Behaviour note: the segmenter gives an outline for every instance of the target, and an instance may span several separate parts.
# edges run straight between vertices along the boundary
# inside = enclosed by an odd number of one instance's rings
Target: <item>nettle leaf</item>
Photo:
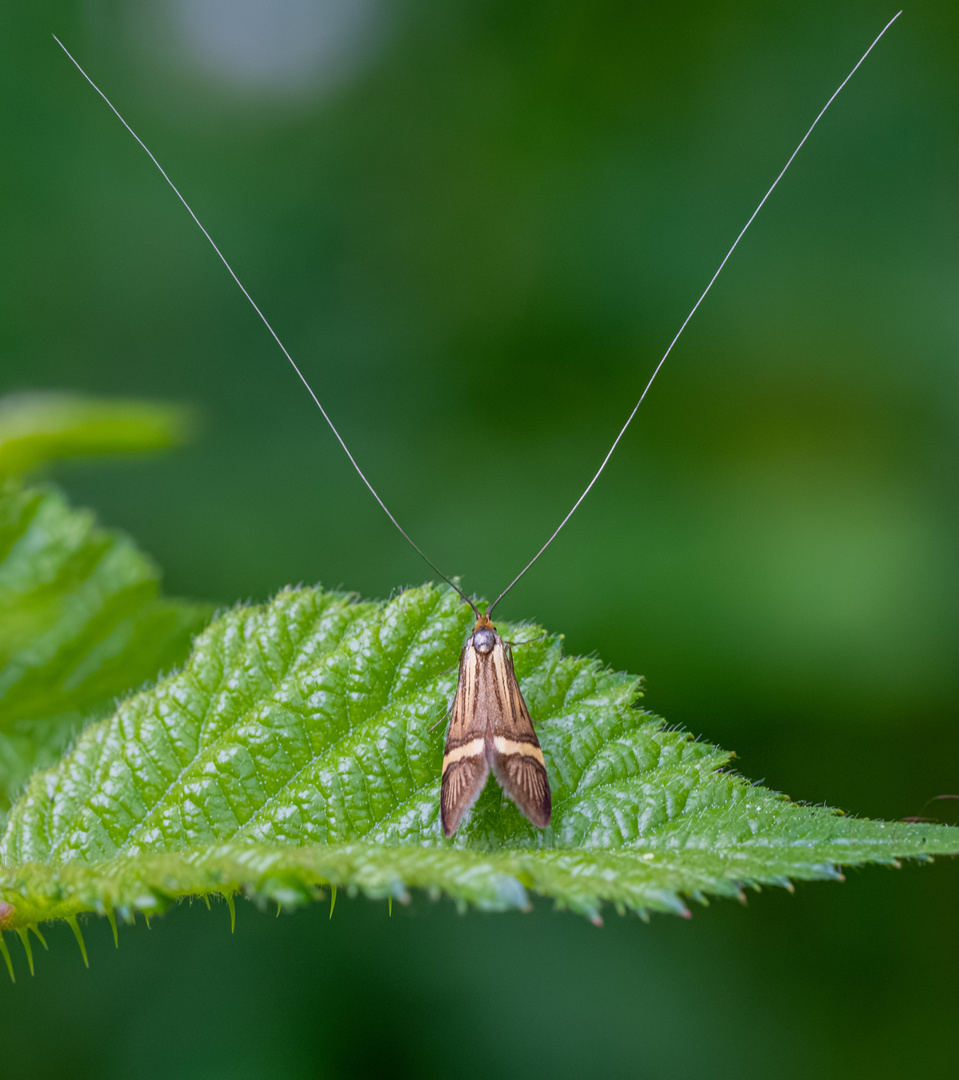
[[[413,886],[491,909],[527,906],[532,892],[597,919],[604,901],[622,910],[687,912],[683,897],[736,896],[744,886],[839,876],[838,865],[959,852],[959,828],[856,820],[824,808],[801,806],[725,770],[730,754],[671,729],[639,708],[640,680],[605,670],[594,660],[563,656],[558,640],[538,640],[534,628],[500,627],[515,642],[516,669],[543,747],[555,799],[552,825],[536,830],[491,782],[453,840],[442,838],[437,805],[446,711],[454,690],[456,660],[471,623],[470,612],[451,591],[428,586],[404,592],[388,603],[364,603],[316,588],[283,591],[267,606],[237,608],[213,623],[199,638],[184,671],[125,701],[111,718],[88,728],[54,769],[35,775],[12,812],[0,848],[0,925],[16,929],[84,912],[152,913],[180,896],[236,893],[289,905],[316,898],[324,886],[345,886],[373,897],[404,899]]]
[[[213,610],[208,606],[164,599],[159,596],[159,572],[153,563],[125,536],[98,528],[91,512],[71,509],[59,493],[49,489],[25,489],[10,480],[0,486],[0,823],[14,796],[35,769],[53,764],[69,741],[87,722],[113,713],[117,699],[183,662],[195,634],[207,623]]]

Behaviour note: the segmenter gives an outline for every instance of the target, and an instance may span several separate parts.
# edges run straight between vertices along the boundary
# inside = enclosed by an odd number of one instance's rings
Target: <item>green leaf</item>
[[[91,513],[70,508],[58,492],[44,489],[24,489],[12,480],[0,485],[0,824],[12,798],[35,768],[53,764],[74,734],[92,719],[111,714],[117,699],[184,661],[192,639],[213,613],[208,606],[163,599],[159,595],[159,571],[125,536],[98,528]]]
[[[75,733],[89,721],[112,713],[115,700],[184,660],[191,639],[212,614],[208,606],[163,600],[158,597],[158,571],[127,538],[98,529],[89,512],[70,510],[60,495],[48,490],[23,490],[10,478],[56,458],[153,451],[181,443],[190,428],[190,413],[181,407],[133,401],[88,399],[66,394],[36,393],[0,398],[0,825],[15,793],[35,769],[52,764]]]
[[[154,912],[179,897],[241,891],[288,906],[317,897],[324,886],[343,886],[375,897],[404,898],[413,886],[491,909],[526,906],[534,893],[597,919],[603,903],[643,913],[651,909],[686,913],[684,897],[736,896],[744,886],[839,876],[837,866],[959,852],[959,828],[856,820],[821,807],[799,806],[726,770],[729,754],[664,725],[638,708],[639,679],[605,670],[594,660],[563,656],[558,640],[532,640],[515,648],[516,669],[543,746],[554,795],[553,824],[542,832],[526,821],[492,781],[455,837],[445,841],[438,823],[438,797],[446,708],[454,690],[456,658],[470,626],[470,612],[450,590],[424,587],[404,592],[387,604],[363,603],[315,588],[283,591],[267,606],[235,609],[207,627],[183,671],[123,703],[111,718],[88,728],[55,769],[36,775],[12,812],[0,848],[0,926],[19,928],[85,911]],[[533,628],[500,627],[517,643],[538,637]]]
[[[181,406],[137,401],[90,399],[68,394],[34,393],[0,397],[0,480],[27,472],[50,460],[83,456],[150,452],[170,448],[184,441],[192,425],[191,413]]]

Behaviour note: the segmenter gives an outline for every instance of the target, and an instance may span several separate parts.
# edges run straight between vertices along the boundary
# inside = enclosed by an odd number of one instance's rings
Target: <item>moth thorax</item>
[[[497,635],[494,630],[485,628],[476,631],[473,635],[472,642],[474,649],[478,652],[485,655],[491,652],[495,647]]]

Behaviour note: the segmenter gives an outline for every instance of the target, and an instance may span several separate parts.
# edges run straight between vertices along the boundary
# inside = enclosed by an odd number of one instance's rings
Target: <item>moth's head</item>
[[[495,646],[497,638],[494,626],[488,617],[484,614],[479,616],[475,625],[471,641],[474,649],[481,654],[489,654]]]

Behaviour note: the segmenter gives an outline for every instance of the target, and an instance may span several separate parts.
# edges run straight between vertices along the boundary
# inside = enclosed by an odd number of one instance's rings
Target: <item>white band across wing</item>
[[[447,767],[465,758],[483,755],[485,748],[485,740],[482,736],[475,739],[452,750],[444,756],[443,769],[445,771]]]
[[[526,742],[521,742],[509,739],[502,736],[496,736],[493,741],[494,747],[499,754],[517,754],[532,757],[545,767],[545,761],[540,747]]]

